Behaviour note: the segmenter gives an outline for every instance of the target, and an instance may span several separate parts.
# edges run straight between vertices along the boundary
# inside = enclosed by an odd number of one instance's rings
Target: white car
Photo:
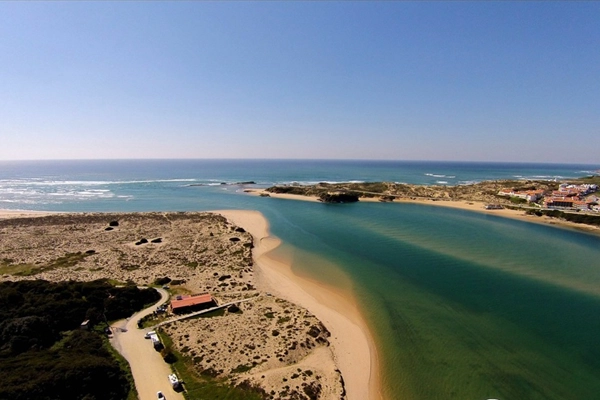
[[[166,398],[161,391],[158,391],[157,394],[157,399],[160,400],[166,400]]]

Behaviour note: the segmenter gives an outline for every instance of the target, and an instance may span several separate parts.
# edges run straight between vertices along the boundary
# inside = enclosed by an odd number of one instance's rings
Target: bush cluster
[[[134,286],[118,288],[112,286],[105,280],[90,282],[69,282],[53,283],[41,280],[0,283],[0,374],[2,381],[0,388],[0,398],[13,400],[28,399],[126,399],[130,389],[130,385],[118,363],[106,348],[103,340],[98,332],[79,329],[82,322],[89,319],[89,328],[102,321],[124,318],[161,297],[155,290],[142,290]]]

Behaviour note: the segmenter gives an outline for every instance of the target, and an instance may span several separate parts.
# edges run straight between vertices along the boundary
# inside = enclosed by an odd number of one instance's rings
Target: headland
[[[331,184],[321,183],[314,185],[293,185],[275,186],[262,190],[244,190],[248,193],[265,197],[328,203],[369,202],[394,203],[409,203],[456,208],[504,217],[574,229],[596,234],[600,234],[600,200],[597,194],[600,177],[595,176],[569,181],[571,182],[506,180],[488,181],[471,184],[454,186],[401,184],[392,182],[344,183]]]

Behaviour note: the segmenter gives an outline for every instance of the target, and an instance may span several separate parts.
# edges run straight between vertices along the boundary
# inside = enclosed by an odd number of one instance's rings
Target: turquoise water
[[[384,383],[390,398],[427,399],[467,398],[472,399],[597,399],[600,368],[600,287],[599,238],[575,232],[438,207],[398,204],[313,205],[309,203],[296,206],[285,215],[290,224],[273,226],[273,232],[295,246],[314,253],[341,266],[352,278],[356,292],[378,342],[384,365]]]
[[[257,183],[251,187],[266,187],[276,184],[296,182],[300,183],[364,181],[387,181],[418,184],[441,184],[454,185],[493,179],[565,179],[593,174],[600,169],[600,165],[435,162],[407,161],[229,160],[114,160],[110,161],[0,161],[0,208],[82,211],[100,210],[129,211],[158,210],[200,210],[214,207],[215,194],[242,189],[234,185],[220,185],[251,181]]]
[[[278,182],[370,180],[391,180],[427,184],[440,180],[468,181],[499,178],[581,176],[599,167],[520,164],[318,162],[202,161],[168,162],[97,162],[0,163],[0,208],[72,211],[115,211],[257,209],[270,221],[272,233],[285,241],[285,250],[293,256],[295,271],[335,286],[349,283],[374,334],[382,364],[382,380],[389,399],[600,399],[600,237],[572,231],[453,209],[421,205],[367,203],[332,205],[247,196],[242,189]],[[235,182],[254,180],[258,185],[235,185]],[[339,280],[340,273],[349,280]]]

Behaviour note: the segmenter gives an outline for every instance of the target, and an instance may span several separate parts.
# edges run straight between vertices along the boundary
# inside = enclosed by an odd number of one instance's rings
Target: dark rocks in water
[[[240,241],[240,238],[236,237],[231,237],[233,238],[228,239],[233,242],[237,242]]]
[[[162,243],[162,238],[157,238],[152,240],[151,239],[151,243]]]
[[[146,238],[142,238],[143,239],[139,239],[141,240],[139,241],[134,244],[138,246],[142,244],[148,243],[148,240]]]
[[[238,182],[234,184],[237,185],[248,185],[253,184],[251,185],[257,184],[253,181],[241,181],[243,182]]]
[[[237,232],[243,233],[247,231],[243,228],[239,227],[234,230]]]
[[[319,195],[319,200],[325,203],[347,203],[358,202],[359,198],[358,194],[353,193],[349,192],[329,192],[327,193],[323,193]]]
[[[110,227],[115,227],[119,226],[119,222],[115,220],[114,221],[110,221],[109,224]]]

